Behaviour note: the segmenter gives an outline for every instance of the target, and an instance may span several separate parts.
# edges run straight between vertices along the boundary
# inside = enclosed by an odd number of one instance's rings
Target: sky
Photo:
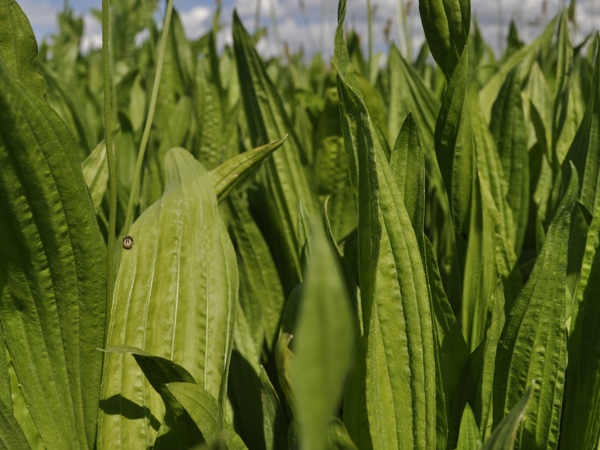
[[[231,43],[231,31],[230,27],[233,8],[236,8],[246,28],[251,31],[255,29],[256,24],[257,2],[260,2],[260,26],[267,26],[270,32],[257,46],[263,54],[272,55],[280,52],[276,35],[293,51],[303,49],[306,55],[317,51],[329,56],[333,50],[333,38],[337,21],[337,0],[223,0],[221,19],[223,30],[220,37],[222,43]],[[568,6],[569,0],[472,0],[472,17],[476,18],[487,42],[498,52],[502,50],[510,21],[514,20],[522,40],[528,41],[539,35],[546,23],[562,8]],[[403,50],[405,46],[403,28],[398,29],[399,18],[399,5],[404,4],[408,9],[408,27],[413,55],[419,49],[424,39],[418,11],[418,0],[370,0],[374,8],[373,39],[375,51],[385,51],[390,39]],[[209,29],[216,6],[216,0],[174,0],[175,7],[180,15],[187,34],[190,38],[199,37]],[[39,41],[57,30],[57,14],[63,7],[65,0],[17,0],[29,19]],[[69,4],[74,11],[84,17],[84,38],[82,43],[83,51],[101,45],[101,26],[90,13],[91,8],[101,9],[101,0],[70,0]],[[585,35],[600,30],[600,0],[578,0],[576,15],[578,25],[574,40],[577,44]],[[346,21],[361,34],[366,42],[367,30],[367,0],[347,0],[347,10]],[[384,31],[389,23],[388,41]],[[274,16],[278,27],[272,27]]]

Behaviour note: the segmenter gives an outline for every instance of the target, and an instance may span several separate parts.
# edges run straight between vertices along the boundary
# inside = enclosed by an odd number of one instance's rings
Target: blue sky
[[[332,50],[336,22],[337,0],[261,0],[261,25],[271,25],[271,11],[275,12],[280,38],[295,50],[301,47],[308,53],[319,51],[329,54]],[[522,39],[529,40],[538,35],[545,23],[554,16],[561,7],[568,5],[568,0],[472,0],[472,15],[476,17],[487,40],[495,49],[502,48],[502,44],[510,19],[515,20]],[[191,37],[196,37],[204,33],[211,24],[215,8],[215,0],[175,0],[175,6],[181,15],[187,34]],[[39,40],[56,30],[56,14],[63,6],[65,0],[17,0],[29,18]],[[398,27],[398,6],[402,0],[371,0],[376,8],[373,31],[376,50],[384,50],[386,46],[383,32],[389,20],[392,26],[389,36],[403,48]],[[254,30],[257,0],[223,0],[222,20],[224,27],[221,39],[225,42],[231,41],[229,25],[233,8],[236,7],[246,27]],[[101,9],[101,0],[72,0],[68,3],[78,13],[84,16],[85,32],[84,47],[97,46],[101,41],[100,26],[88,12],[93,8]],[[576,42],[586,33],[597,31],[600,27],[600,0],[579,0],[577,14],[579,30],[575,38]],[[347,21],[366,37],[366,0],[348,0]],[[412,46],[415,50],[421,45],[423,38],[418,10],[418,0],[403,0],[410,7],[409,26]],[[259,48],[262,52],[270,54],[279,52],[272,28],[269,36],[260,43]]]

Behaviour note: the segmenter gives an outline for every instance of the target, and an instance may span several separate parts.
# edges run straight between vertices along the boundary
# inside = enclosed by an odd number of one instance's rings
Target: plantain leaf
[[[0,0],[0,58],[4,63],[9,71],[25,86],[41,98],[45,97],[45,86],[44,79],[38,71],[37,64],[38,46],[30,23],[21,8],[15,0]]]
[[[199,385],[190,383],[179,382],[167,383],[167,389],[186,410],[199,428],[205,440],[209,443],[222,438],[229,450],[247,450],[246,446],[242,440],[223,416],[222,408],[219,402],[207,391]]]
[[[433,57],[448,79],[450,79],[467,43],[471,21],[471,0],[419,0],[419,9],[421,20],[427,41]]]
[[[5,241],[0,248],[0,320],[11,360],[27,406],[45,445],[49,448],[93,448],[102,356],[93,349],[103,346],[106,292],[105,264],[106,250],[94,216],[93,206],[87,194],[73,139],[63,122],[40,98],[14,78],[0,60],[0,154],[0,234]]]
[[[350,298],[343,281],[341,268],[337,266],[336,255],[326,239],[322,224],[313,219],[309,238],[310,250],[307,260],[307,268],[303,283],[297,321],[294,334],[294,350],[295,356],[291,372],[291,380],[294,391],[298,426],[298,437],[301,449],[324,449],[329,423],[341,399],[346,373],[350,364],[354,341],[354,332]]]
[[[331,217],[331,224],[333,233],[337,240],[344,238],[356,227],[356,213],[353,201],[353,196],[348,177],[348,164],[344,146],[339,113],[339,101],[336,87],[327,88],[324,107],[320,116],[316,132],[316,146],[314,168],[318,194],[321,201],[329,197],[329,213]]]
[[[20,425],[6,404],[0,400],[0,448],[3,448],[13,450],[26,450],[31,448]]]
[[[577,173],[573,166],[568,186],[547,234],[546,240],[528,281],[517,298],[507,319],[498,345],[494,384],[494,422],[498,423],[519,401],[533,379],[538,380],[541,389],[532,395],[531,403],[527,408],[518,440],[520,448],[557,448],[566,361],[566,329],[564,321],[566,302],[565,282],[570,223],[572,211],[576,199],[578,184]]]
[[[416,233],[423,229],[425,209],[425,174],[423,153],[417,127],[412,115],[409,113],[398,136],[391,156],[390,165],[396,179],[396,182],[402,194],[407,211]]]
[[[435,146],[440,164],[441,172],[448,194],[456,234],[461,234],[468,222],[468,216],[475,173],[475,153],[469,106],[468,83],[468,51],[465,50],[449,82],[441,109],[437,119],[435,135]]]
[[[434,341],[431,312],[425,271],[414,230],[375,129],[362,99],[350,62],[343,36],[345,5],[343,0],[340,4],[335,46],[335,64],[338,74],[338,90],[342,107],[343,127],[347,153],[351,168],[351,180],[357,192],[360,285],[364,332],[346,392],[344,404],[344,420],[349,433],[359,448],[392,449],[405,447],[436,448],[436,374]]]
[[[212,179],[218,200],[222,201],[235,186],[252,176],[263,161],[267,158],[285,142],[287,135],[283,139],[276,141],[240,154],[226,161],[209,172],[210,178]]]
[[[484,442],[483,450],[511,450],[515,448],[515,442],[519,426],[524,417],[532,396],[535,391],[535,383],[533,380],[529,387],[519,401],[502,420],[488,439]]]
[[[471,407],[467,404],[464,409],[460,426],[459,438],[458,439],[457,450],[481,450],[482,444],[476,420]]]
[[[582,156],[587,157],[584,166],[585,174],[582,182],[581,203],[590,213],[594,211],[587,235],[576,292],[569,344],[569,364],[566,377],[565,404],[561,434],[561,449],[575,448],[590,449],[596,447],[600,436],[600,423],[596,419],[599,413],[600,383],[598,377],[598,364],[600,360],[600,349],[597,336],[599,315],[597,297],[598,287],[597,278],[599,269],[598,250],[600,231],[600,218],[598,206],[600,202],[600,196],[593,191],[598,182],[597,154],[600,143],[600,58],[597,52],[593,89],[584,120],[571,147],[577,162],[581,162]],[[587,208],[593,200],[592,210]]]
[[[203,441],[198,429],[187,413],[166,387],[167,383],[178,382],[196,383],[190,373],[184,368],[165,358],[157,357],[134,347],[124,346],[117,346],[106,350],[107,353],[118,354],[131,354],[143,372],[147,380],[164,401],[167,412],[160,431],[165,434],[160,434],[153,448],[188,448]]]
[[[223,405],[227,389],[226,383],[233,338],[233,328],[238,286],[238,276],[234,251],[226,229],[218,213],[216,196],[209,175],[189,152],[177,147],[169,152],[165,161],[167,184],[162,198],[143,213],[130,230],[134,243],[132,248],[123,252],[116,283],[107,346],[126,345],[139,348],[154,355],[169,359],[185,368],[201,386]],[[156,436],[156,424],[161,422],[165,411],[160,397],[153,393],[134,362],[119,355],[110,355],[105,363],[98,448],[110,448],[117,442],[128,442],[133,447],[153,442]]]
[[[506,238],[512,242],[515,254],[519,255],[523,245],[529,212],[529,163],[526,128],[521,95],[520,67],[516,66],[508,75],[493,106],[490,130],[496,144],[506,182],[506,199],[512,214],[512,223]]]
[[[301,200],[310,213],[317,213],[316,196],[303,161],[302,149],[281,99],[254,47],[252,40],[244,28],[238,15],[234,11],[233,24],[234,49],[245,113],[253,146],[263,145],[279,136],[291,133],[285,151],[275,153],[266,163],[260,174],[260,187],[257,193],[256,201],[260,206],[263,217],[261,227],[270,240],[270,245],[287,295],[294,288],[300,279],[301,268],[298,250],[300,243],[298,239],[296,227],[298,223],[298,205]]]
[[[103,139],[81,164],[83,173],[92,201],[95,210],[97,214],[100,210],[102,202],[108,187],[108,181],[109,177],[106,146]]]

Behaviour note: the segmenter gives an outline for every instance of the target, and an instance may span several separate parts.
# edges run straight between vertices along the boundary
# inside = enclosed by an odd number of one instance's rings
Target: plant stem
[[[110,0],[102,0],[102,37],[103,59],[104,97],[104,123],[105,139],[109,176],[109,214],[107,258],[107,324],[112,303],[116,272],[114,254],[116,235],[117,193],[117,185],[116,176],[115,157],[112,139],[112,94],[111,81],[110,44]]]
[[[371,4],[371,0],[367,0],[368,16],[368,54],[369,80],[371,77],[371,68],[373,53],[373,33],[372,29],[373,21],[373,13]]]
[[[144,158],[154,117],[163,65],[173,8],[173,0],[168,1],[164,24],[159,45],[159,50],[156,71],[154,79],[148,113],[137,157],[135,171],[130,195],[128,203],[124,227],[123,228],[124,233],[127,233],[133,221],[134,209],[138,200],[141,184],[141,176]]]

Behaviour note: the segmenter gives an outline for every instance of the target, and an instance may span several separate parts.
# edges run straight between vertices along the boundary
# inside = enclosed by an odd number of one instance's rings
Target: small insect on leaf
[[[128,235],[123,238],[123,248],[127,250],[131,249],[133,247],[134,241],[132,237]]]

